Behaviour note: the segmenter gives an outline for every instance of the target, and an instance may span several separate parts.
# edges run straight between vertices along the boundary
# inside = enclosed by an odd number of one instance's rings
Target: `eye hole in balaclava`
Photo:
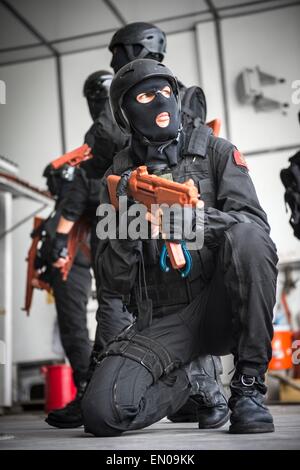
[[[145,137],[151,142],[166,142],[176,138],[180,127],[180,114],[177,100],[173,92],[170,82],[165,77],[151,77],[139,83],[133,87],[125,94],[122,105],[122,108],[131,126],[133,133],[137,134],[141,137]]]

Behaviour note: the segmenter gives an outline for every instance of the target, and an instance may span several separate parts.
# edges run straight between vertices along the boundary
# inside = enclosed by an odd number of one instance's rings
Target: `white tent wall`
[[[300,130],[297,116],[299,105],[293,104],[291,98],[293,91],[292,82],[300,77],[300,64],[299,60],[300,38],[298,19],[300,15],[300,6],[222,20],[220,24],[220,29],[222,42],[221,51],[223,55],[225,87],[227,97],[230,139],[244,153],[300,144]],[[300,260],[300,241],[294,237],[288,221],[290,216],[285,212],[284,199],[284,188],[279,178],[280,170],[289,164],[288,159],[297,149],[278,152],[263,152],[247,157],[251,177],[253,180],[262,206],[266,210],[271,228],[271,235],[278,248],[279,259],[281,263]],[[201,82],[206,94],[208,105],[208,120],[219,116],[224,123],[225,116],[222,95],[221,68],[218,54],[215,23],[209,22],[197,25],[197,33]],[[286,84],[265,87],[265,95],[290,104],[286,116],[278,110],[265,113],[258,113],[250,106],[239,104],[236,94],[236,78],[243,68],[259,66],[262,71],[286,79]],[[299,285],[288,300],[294,319],[300,312],[299,301]],[[224,360],[225,371],[224,382],[229,380],[227,373],[232,369],[231,360]],[[282,275],[279,284],[280,290],[283,280]],[[222,135],[226,137],[223,126]]]
[[[0,68],[0,78],[6,82],[6,105],[0,105],[1,153],[16,162],[20,168],[20,177],[34,185],[46,188],[42,176],[43,170],[49,161],[61,152],[58,118],[58,102],[56,88],[55,64],[53,59],[49,59],[10,66]],[[36,292],[34,296],[33,307],[29,317],[20,309],[24,304],[25,293],[26,267],[25,259],[31,240],[29,235],[32,229],[32,220],[19,227],[13,234],[13,358],[14,362],[36,361],[55,358],[56,356],[52,351],[52,332],[55,315],[53,305],[46,304],[46,296],[44,292]],[[13,224],[17,222],[38,208],[38,204],[21,199],[13,202]],[[48,210],[41,215],[47,214]]]
[[[231,135],[231,139],[245,152],[291,145],[300,143],[300,134],[297,113],[299,112],[300,104],[293,104],[291,100],[293,91],[292,83],[300,77],[300,63],[299,59],[300,39],[299,23],[300,5],[298,6],[224,20],[222,22],[223,49]],[[263,86],[263,91],[266,96],[281,102],[286,102],[290,105],[285,116],[281,111],[257,112],[250,106],[241,106],[237,99],[235,91],[235,80],[243,68],[259,66],[262,71],[286,80],[285,84],[269,85]]]
[[[42,172],[49,161],[61,154],[61,146],[59,122],[59,107],[58,103],[55,62],[54,58],[26,63],[0,67],[0,78],[6,83],[7,89],[6,104],[0,106],[1,153],[20,165],[20,177],[40,187],[46,187]],[[39,361],[53,359],[58,356],[53,352],[52,340],[55,317],[54,305],[47,305],[47,295],[43,292],[35,292],[32,311],[29,318],[20,310],[24,302],[26,271],[25,259],[29,247],[32,222],[28,222],[14,232],[13,241],[13,276],[15,288],[13,302],[13,359],[15,363]],[[107,48],[63,56],[62,61],[63,87],[63,105],[65,114],[66,144],[67,149],[71,149],[81,144],[85,133],[91,123],[86,102],[82,94],[83,83],[88,74],[98,69],[110,69],[109,65],[111,55]],[[170,35],[167,62],[185,84],[199,83],[197,63],[195,59],[196,49],[194,32],[185,32],[177,35]],[[27,201],[20,200],[14,203],[14,223],[33,210],[38,206]],[[90,327],[94,329],[93,323]]]
[[[254,151],[277,146],[295,145],[300,142],[300,130],[295,116],[299,108],[291,103],[291,81],[300,78],[299,60],[300,40],[297,20],[300,16],[300,7],[275,10],[271,12],[221,20],[221,26],[230,130],[233,141],[243,151]],[[54,58],[9,66],[0,68],[0,78],[7,84],[7,105],[0,105],[1,135],[0,153],[20,164],[20,176],[39,186],[45,185],[41,174],[46,164],[61,153],[58,96]],[[206,92],[208,105],[208,119],[219,117],[225,119],[217,44],[214,23],[199,23],[194,30],[168,35],[168,50],[165,62],[186,85],[200,84]],[[53,305],[47,306],[44,293],[36,293],[31,317],[27,318],[20,310],[24,297],[26,267],[24,261],[30,240],[28,235],[32,224],[28,223],[14,233],[13,246],[14,261],[13,272],[15,289],[13,302],[14,320],[14,362],[50,359],[56,357],[52,350],[52,332],[55,315]],[[282,260],[300,259],[300,243],[293,237],[283,205],[283,188],[279,179],[279,170],[288,164],[288,158],[292,152],[284,151],[277,153],[262,153],[248,158],[251,174],[263,207],[267,210],[272,229],[272,235],[278,246]],[[91,122],[85,100],[82,95],[83,83],[88,74],[98,69],[109,69],[110,54],[105,47],[94,50],[62,56],[63,105],[65,116],[66,146],[68,150],[81,144],[83,137]],[[257,65],[264,71],[287,79],[287,83],[270,89],[273,97],[289,102],[290,107],[285,117],[279,111],[257,114],[249,107],[238,104],[235,94],[235,78],[244,67]],[[18,220],[37,206],[22,201],[15,203],[14,220]]]
[[[83,85],[85,80],[89,74],[101,69],[111,71],[110,64],[111,54],[106,47],[102,49],[75,54],[66,55],[62,57],[63,89],[63,95],[64,99],[63,103],[65,115],[66,131],[66,145],[67,149],[72,149],[82,144],[85,133],[92,123],[86,100],[83,95]]]
[[[283,203],[284,188],[279,177],[280,170],[289,165],[288,158],[295,152],[300,141],[300,130],[297,115],[300,105],[292,103],[292,83],[300,77],[300,64],[299,60],[300,36],[298,21],[300,14],[300,6],[221,20],[222,47],[225,73],[225,85],[228,104],[229,125],[231,141],[242,151],[246,153],[254,152],[258,154],[247,156],[251,176],[255,184],[261,204],[267,211],[271,227],[271,234],[277,245],[281,263],[300,259],[300,243],[293,235]],[[197,30],[199,46],[199,60],[203,87],[207,96],[209,119],[218,116],[224,118],[219,65],[217,59],[217,44],[214,38],[215,26],[213,22],[198,25]],[[251,105],[242,105],[238,102],[236,94],[236,78],[243,68],[259,66],[262,71],[286,79],[286,83],[264,87],[265,96],[290,104],[285,116],[280,110],[266,112],[256,112]],[[268,150],[294,145],[296,149],[274,152]]]

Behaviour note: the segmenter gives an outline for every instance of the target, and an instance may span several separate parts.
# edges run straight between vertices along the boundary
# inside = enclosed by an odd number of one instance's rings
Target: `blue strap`
[[[192,266],[192,258],[190,253],[186,246],[186,245],[185,241],[180,241],[181,244],[183,252],[185,258],[186,264],[184,268],[179,270],[181,274],[182,279],[183,278],[187,277],[191,270]],[[170,268],[167,263],[168,256],[166,244],[164,244],[160,255],[160,267],[163,272],[169,272]]]

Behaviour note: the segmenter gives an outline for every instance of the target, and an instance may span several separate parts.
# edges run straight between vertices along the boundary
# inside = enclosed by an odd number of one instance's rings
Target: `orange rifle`
[[[34,217],[34,232],[36,233],[33,238],[26,260],[28,264],[27,269],[26,294],[25,297],[25,305],[22,310],[26,311],[28,316],[30,311],[32,302],[34,288],[45,290],[50,293],[52,290],[50,284],[40,279],[41,272],[37,269],[35,269],[35,264],[38,248],[38,244],[41,238],[40,232],[38,230],[44,220],[39,217]],[[87,237],[90,231],[90,225],[85,218],[81,217],[73,226],[68,238],[68,262],[60,269],[63,281],[66,281],[73,264],[76,255],[79,249],[90,259],[90,250],[86,243]]]
[[[165,204],[171,205],[178,204],[182,206],[187,205],[195,208],[199,202],[199,195],[196,187],[192,181],[184,183],[179,183],[171,181],[153,174],[148,174],[147,166],[141,166],[132,172],[128,182],[128,194],[135,200],[145,205],[151,214],[151,206],[154,204],[158,205]],[[190,257],[188,250],[183,250],[183,245],[179,243],[167,241],[166,246],[167,251],[171,264],[174,269],[181,269],[187,264],[187,253]],[[110,199],[113,206],[118,210],[119,204],[117,193],[117,187],[121,177],[116,175],[108,175],[107,182]],[[184,278],[189,272],[182,272]]]
[[[213,133],[214,136],[218,137],[220,132],[221,124],[221,120],[217,118],[213,120],[206,123],[206,125],[210,127],[212,129]]]
[[[63,267],[60,268],[63,280],[66,281],[70,270],[79,247],[81,245],[82,252],[83,250],[89,259],[90,257],[90,251],[86,244],[83,242],[86,238],[90,229],[90,226],[84,218],[80,218],[74,225],[71,230],[68,239],[68,260]],[[54,169],[58,169],[65,164],[67,164],[73,167],[79,165],[79,164],[92,158],[91,149],[87,144],[83,144],[83,145],[65,154],[50,163]]]
[[[91,259],[91,255],[90,250],[86,242],[88,236],[91,229],[90,224],[84,217],[81,217],[73,226],[69,234],[68,239],[68,243],[67,247],[68,251],[68,261],[60,269],[62,276],[63,281],[66,281],[69,273],[73,264],[75,257],[79,249],[80,249],[89,260]]]
[[[38,232],[38,227],[40,226],[44,219],[35,216],[34,223],[34,231],[37,231],[36,235],[34,237],[26,259],[28,264],[27,271],[25,305],[22,310],[26,311],[28,316],[31,307],[33,295],[33,288],[39,288],[51,292],[51,286],[47,283],[39,279],[40,273],[34,267],[37,253],[37,249],[40,238],[40,233]],[[61,269],[62,275],[64,282],[67,278],[70,270],[79,247],[80,244],[82,249],[90,258],[89,250],[83,240],[86,239],[89,229],[85,220],[79,219],[74,225],[70,233],[68,241],[68,246],[69,260]],[[72,151],[68,152],[51,162],[52,167],[56,170],[63,166],[65,164],[72,166],[76,166],[83,162],[92,158],[91,149],[87,144],[84,144]]]
[[[27,317],[29,314],[32,302],[34,288],[44,289],[48,292],[51,292],[51,288],[49,284],[39,279],[39,272],[35,268],[35,261],[37,254],[38,244],[40,240],[39,228],[45,219],[38,217],[34,217],[34,230],[35,234],[34,236],[26,259],[27,263],[27,279],[26,283],[25,306],[21,309],[27,312]]]
[[[72,151],[68,152],[54,160],[50,163],[55,170],[58,169],[65,164],[67,164],[71,166],[76,166],[83,162],[92,158],[91,149],[87,144],[83,144],[83,145],[77,148]]]

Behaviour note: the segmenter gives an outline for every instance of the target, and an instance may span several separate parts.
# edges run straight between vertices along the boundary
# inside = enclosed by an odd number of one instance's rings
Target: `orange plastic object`
[[[168,255],[172,266],[175,269],[179,269],[183,268],[186,264],[186,262],[182,249],[181,244],[179,243],[166,242],[166,246]]]
[[[65,164],[69,164],[71,166],[76,166],[83,162],[92,158],[91,149],[87,144],[83,144],[83,145],[77,148],[72,151],[68,152],[51,162],[52,168],[57,169],[61,167]]]
[[[25,304],[22,310],[27,312],[28,317],[31,307],[32,301],[34,288],[44,289],[49,292],[51,291],[50,285],[40,280],[39,279],[39,274],[35,268],[35,261],[37,253],[37,248],[40,240],[40,236],[38,233],[33,239],[26,259],[27,263],[26,293],[25,296]],[[35,217],[33,226],[34,230],[38,229],[44,219],[39,217]]]
[[[91,258],[90,250],[87,241],[90,230],[90,223],[82,216],[74,225],[68,237],[68,249],[69,257],[68,261],[64,266],[60,268],[63,280],[66,281],[73,264],[76,254],[80,248],[89,261]],[[32,303],[34,288],[45,290],[50,293],[53,291],[50,285],[39,278],[41,273],[35,269],[35,260],[36,260],[38,244],[40,240],[40,234],[37,234],[33,239],[26,259],[27,263],[27,274],[26,285],[25,304],[22,310],[27,312],[27,316],[29,315]],[[35,216],[34,221],[34,231],[40,226],[44,219]]]
[[[165,179],[156,175],[148,174],[147,167],[142,165],[132,172],[129,181],[128,187],[130,196],[137,201],[144,204],[151,213],[151,204],[157,204],[159,205],[164,203],[170,205],[174,204],[189,205],[195,208],[199,200],[199,194],[197,189],[193,182],[179,183]],[[120,180],[120,176],[114,175],[109,175],[107,178],[108,188],[110,199],[114,207],[118,208],[118,199],[116,193],[117,187]]]
[[[279,370],[290,369],[293,367],[292,360],[292,332],[289,326],[282,325],[274,325],[274,336],[272,342],[272,358],[269,364],[269,370]]]
[[[213,135],[217,137],[219,136],[221,125],[221,120],[219,119],[215,119],[205,124],[208,126],[213,130]]]
[[[128,184],[128,193],[133,199],[145,205],[150,213],[152,204],[166,204],[170,206],[174,204],[178,204],[182,206],[189,205],[195,208],[199,200],[199,194],[197,189],[193,182],[179,183],[165,179],[156,175],[148,174],[147,166],[141,166],[132,172]],[[185,258],[180,244],[177,243],[167,242],[166,243],[168,253],[173,269],[180,269],[186,265]],[[118,184],[120,180],[120,176],[110,174],[107,178],[108,189],[111,202],[118,210],[118,198],[116,193]]]
[[[165,179],[153,174],[148,174],[147,167],[145,166],[140,166],[132,174],[129,180],[129,187],[130,195],[136,200],[144,204],[151,210],[151,204],[162,204],[164,203],[170,205],[175,204],[196,206],[199,200],[198,190],[192,181],[184,183],[179,183]]]
[[[91,255],[89,247],[87,244],[87,238],[90,232],[91,228],[90,223],[82,216],[74,225],[71,230],[68,237],[68,246],[67,244],[68,252],[68,262],[64,266],[60,268],[62,276],[63,281],[66,281],[69,273],[73,265],[74,260],[79,249],[84,253],[88,260],[91,260]]]

